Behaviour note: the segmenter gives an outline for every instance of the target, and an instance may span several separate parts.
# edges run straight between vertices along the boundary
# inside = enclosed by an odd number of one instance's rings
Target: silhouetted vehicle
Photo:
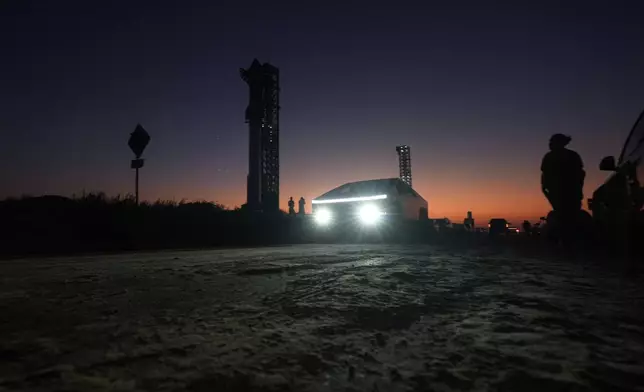
[[[589,207],[602,235],[611,239],[621,241],[644,239],[644,110],[640,115],[627,138],[617,162],[613,156],[604,157],[599,165],[600,170],[613,172],[605,182],[593,194],[592,198],[588,200]]]
[[[440,232],[444,232],[445,231],[450,230],[454,227],[453,226],[452,222],[447,218],[439,218],[433,220],[433,224],[436,230]]]
[[[507,231],[506,229],[506,234],[511,235],[515,235],[520,233],[520,232],[519,228],[512,226],[508,226]]]
[[[488,227],[489,231],[489,235],[496,235],[507,234],[508,226],[509,228],[509,223],[506,219],[500,218],[494,218],[489,221]]]
[[[547,217],[540,217],[539,221],[534,224],[531,231],[531,235],[536,236],[540,236],[544,234],[547,230]]]

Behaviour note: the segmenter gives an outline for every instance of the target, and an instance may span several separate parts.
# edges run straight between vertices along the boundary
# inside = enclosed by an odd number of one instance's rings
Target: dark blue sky
[[[470,209],[477,215],[538,216],[547,207],[539,189],[539,165],[550,134],[561,131],[574,137],[570,146],[581,153],[588,168],[587,196],[605,176],[596,169],[602,155],[616,154],[644,104],[644,8],[641,1],[591,2],[587,1],[545,2],[378,2],[90,1],[40,1],[6,0],[0,4],[1,89],[0,196],[102,190],[111,194],[131,192],[133,179],[126,139],[139,121],[152,135],[142,175],[142,198],[213,199],[232,206],[244,203],[247,166],[247,130],[243,118],[248,91],[237,70],[249,66],[253,58],[274,63],[281,71],[281,204],[290,196],[312,198],[346,181],[397,176],[396,144],[411,144],[415,188],[430,201],[430,215],[461,217]]]

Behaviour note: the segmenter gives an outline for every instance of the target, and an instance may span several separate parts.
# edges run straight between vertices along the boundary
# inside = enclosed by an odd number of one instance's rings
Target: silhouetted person
[[[550,151],[544,156],[541,166],[542,173],[541,182],[543,192],[553,208],[552,216],[556,217],[557,225],[561,230],[567,231],[572,228],[571,224],[576,220],[582,207],[583,187],[585,176],[582,159],[578,153],[566,148],[572,137],[561,134],[555,134],[550,139],[549,145]]]
[[[302,197],[301,197],[298,202],[299,206],[298,214],[303,215],[305,214],[305,205],[306,203],[304,198]]]
[[[531,223],[527,220],[524,220],[523,224],[522,224],[524,232],[528,235],[531,235],[532,233],[532,227]]]
[[[289,215],[295,215],[295,208],[294,210],[295,203],[292,197],[291,196],[288,203],[289,211]]]
[[[466,230],[470,231],[474,229],[474,219],[471,211],[469,211],[467,212],[467,216],[464,220],[464,226]]]

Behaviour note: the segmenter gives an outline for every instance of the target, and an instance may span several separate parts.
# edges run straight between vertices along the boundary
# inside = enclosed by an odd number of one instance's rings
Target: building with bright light
[[[399,178],[390,178],[353,182],[342,185],[312,200],[312,210],[315,221],[322,225],[329,225],[339,221],[352,220],[368,225],[372,225],[384,219],[395,219],[426,220],[428,213],[428,203],[410,186]]]

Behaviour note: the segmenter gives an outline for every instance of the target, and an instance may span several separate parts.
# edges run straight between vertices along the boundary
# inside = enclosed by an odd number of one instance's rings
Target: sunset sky
[[[0,197],[102,191],[112,195],[133,192],[132,152],[127,147],[128,136],[140,121],[152,135],[141,177],[142,199],[208,199],[233,207],[245,203],[248,130],[243,118],[249,90],[237,73],[255,58],[275,64],[281,71],[281,204],[284,209],[289,196],[309,200],[347,181],[398,176],[396,144],[411,145],[414,188],[429,201],[430,216],[462,220],[469,209],[479,221],[495,216],[512,219],[538,218],[550,209],[540,191],[539,166],[551,134],[561,132],[572,136],[570,147],[581,153],[587,167],[586,198],[607,177],[596,168],[603,155],[616,155],[644,104],[644,29],[642,1],[501,2],[493,9],[484,1],[433,2],[429,1],[256,2],[252,1],[45,1],[5,0],[0,2]]]

